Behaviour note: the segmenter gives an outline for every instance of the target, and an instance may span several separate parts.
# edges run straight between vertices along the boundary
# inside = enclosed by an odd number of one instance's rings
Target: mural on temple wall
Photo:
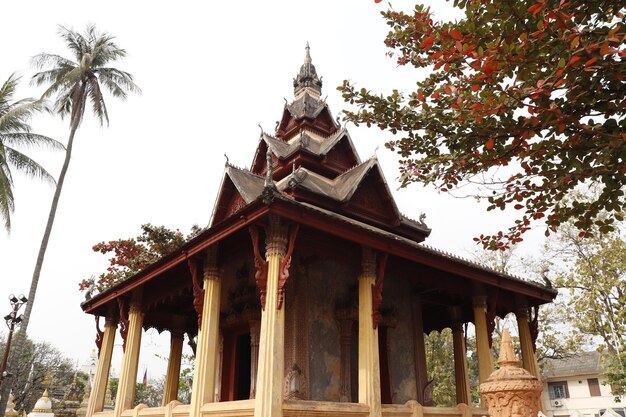
[[[308,282],[307,287],[310,300],[309,307],[309,359],[311,374],[311,400],[340,401],[340,371],[341,361],[340,338],[340,329],[335,314],[335,309],[346,300],[356,296],[356,292],[350,290],[356,286],[359,271],[339,259],[325,259],[316,263],[309,268]]]
[[[388,362],[391,386],[391,402],[397,404],[403,404],[411,399],[415,399],[417,395],[415,371],[415,361],[414,334],[410,298],[405,295],[412,293],[411,284],[409,280],[389,274],[385,281],[383,293],[383,318],[387,317],[389,324],[387,332]]]

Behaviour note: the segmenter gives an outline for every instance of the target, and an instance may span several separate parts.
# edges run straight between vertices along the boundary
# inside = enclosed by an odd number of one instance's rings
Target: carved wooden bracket
[[[100,316],[95,315],[96,332],[96,336],[95,343],[97,347],[98,354],[98,358],[99,357],[103,341],[103,337],[104,333],[100,328],[99,323]]]
[[[126,300],[122,298],[117,299],[118,304],[119,312],[120,334],[123,340],[123,350],[125,353],[126,341],[129,328],[128,317],[128,308]]]
[[[375,282],[372,286],[372,310],[373,328],[377,329],[379,321],[381,317],[380,312],[380,307],[382,303],[382,294],[386,264],[388,259],[388,254],[383,252],[380,256],[378,265],[377,278]]]
[[[198,275],[199,269],[196,260],[192,258],[187,258],[188,266],[190,270],[193,288],[193,305],[198,317],[198,329],[200,329],[202,324],[202,315],[204,300],[204,290],[200,284],[198,280]]]
[[[265,310],[267,283],[268,265],[266,260],[262,256],[259,249],[259,234],[257,226],[249,226],[249,233],[250,233],[253,246],[255,267],[256,271],[255,275],[255,279],[260,295],[260,301],[262,309]]]
[[[536,343],[539,331],[538,326],[538,314],[539,306],[528,307],[529,326],[532,344],[534,352],[536,352]]]
[[[287,282],[289,278],[289,269],[291,264],[293,251],[294,250],[295,242],[299,229],[300,225],[296,224],[291,230],[289,238],[287,251],[280,264],[279,271],[278,291],[277,302],[277,308],[279,311],[282,307],[284,300],[284,289]]]

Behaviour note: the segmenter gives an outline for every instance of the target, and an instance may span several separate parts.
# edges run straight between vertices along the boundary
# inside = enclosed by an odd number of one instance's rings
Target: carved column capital
[[[453,331],[457,329],[461,329],[462,321],[462,311],[460,306],[451,306],[453,307],[449,307],[448,311],[451,322],[451,327]]]
[[[269,216],[269,224],[266,230],[266,257],[274,255],[284,256],[287,250],[288,236],[288,229],[287,225],[283,223],[279,217],[275,216]]]
[[[220,279],[220,271],[218,267],[217,257],[218,251],[217,244],[210,247],[206,250],[204,262],[203,275],[204,280],[216,280]]]
[[[105,320],[105,328],[108,327],[117,327],[118,321],[118,320],[112,317],[106,317]]]
[[[364,246],[362,247],[361,270],[361,277],[376,277],[376,255],[373,249]]]
[[[524,306],[522,307],[517,307],[515,311],[516,318],[520,319],[524,319],[528,320],[529,318],[529,314],[528,307]]]
[[[472,299],[473,301],[473,307],[477,308],[479,307],[487,309],[487,296],[485,295],[474,295]]]
[[[134,314],[143,314],[142,305],[143,304],[139,301],[132,301],[130,304],[129,315]]]

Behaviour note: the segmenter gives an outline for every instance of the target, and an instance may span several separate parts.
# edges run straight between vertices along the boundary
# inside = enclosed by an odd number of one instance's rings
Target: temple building
[[[377,159],[360,160],[347,129],[335,121],[326,102],[321,99],[322,83],[314,68],[307,45],[304,63],[294,81],[294,100],[286,104],[274,134],[261,133],[249,171],[227,164],[208,228],[174,252],[125,281],[81,304],[85,312],[105,319],[104,331],[98,330],[98,362],[86,416],[110,417],[291,416],[484,416],[486,409],[471,407],[464,324],[474,322],[480,382],[485,381],[493,369],[490,346],[495,317],[516,313],[524,368],[537,377],[538,371],[533,345],[537,334],[537,308],[556,297],[553,289],[504,274],[425,246],[430,230],[422,219],[414,220],[403,215],[397,207]],[[134,398],[142,331],[151,328],[171,333],[171,344],[162,407],[152,408],[136,405]],[[454,343],[456,398],[459,406],[442,410],[432,406],[428,393],[424,333],[451,327]],[[194,341],[195,367],[190,405],[176,402],[184,334]],[[124,350],[114,411],[104,407],[115,337],[121,337]]]

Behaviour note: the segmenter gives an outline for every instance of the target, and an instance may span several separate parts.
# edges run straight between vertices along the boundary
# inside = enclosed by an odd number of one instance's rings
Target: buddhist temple
[[[84,312],[104,319],[104,330],[97,329],[98,362],[86,416],[110,417],[291,416],[485,416],[485,408],[471,407],[464,324],[474,323],[480,382],[486,380],[494,369],[490,349],[495,317],[516,313],[524,368],[537,377],[538,373],[533,344],[537,335],[536,318],[538,306],[552,301],[556,294],[553,289],[501,273],[424,245],[430,231],[423,218],[413,220],[399,212],[376,157],[361,161],[346,127],[337,123],[322,96],[322,86],[307,45],[304,62],[294,80],[294,98],[285,105],[275,132],[260,134],[249,170],[227,164],[208,228],[174,252],[125,281],[82,303]],[[162,407],[151,408],[135,403],[134,393],[143,330],[153,328],[172,335]],[[428,395],[424,333],[451,327],[453,333],[457,408],[434,408]],[[189,405],[176,401],[184,335],[195,342],[194,381]],[[114,410],[104,408],[114,340],[121,337],[123,355]]]

